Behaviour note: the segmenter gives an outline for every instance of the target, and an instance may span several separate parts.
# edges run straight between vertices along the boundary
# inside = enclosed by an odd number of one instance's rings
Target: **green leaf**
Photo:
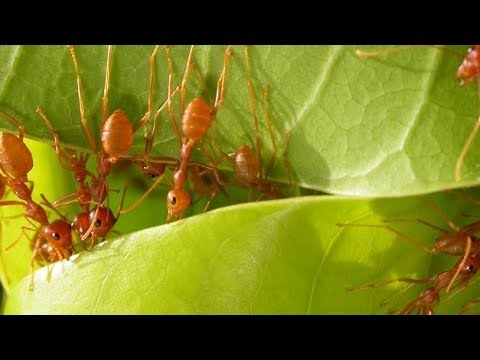
[[[398,284],[376,289],[347,293],[347,288],[403,277],[421,278],[449,269],[458,258],[445,255],[430,255],[384,229],[338,227],[336,223],[379,224],[382,218],[420,218],[442,227],[447,226],[426,203],[417,198],[371,200],[334,197],[305,197],[224,208],[168,225],[144,230],[104,243],[95,250],[82,253],[70,261],[55,264],[48,283],[46,267],[36,272],[34,292],[27,291],[29,278],[24,279],[9,296],[5,308],[5,314],[33,314],[72,313],[76,314],[229,313],[279,314],[334,313],[367,314],[386,313],[378,304],[406,286]],[[474,213],[474,206],[450,194],[436,194],[428,197],[454,221],[460,224],[472,221],[459,216],[461,212]],[[416,223],[398,223],[391,225],[429,247],[440,232]],[[472,286],[439,306],[438,313],[454,313],[476,294],[477,287]],[[402,307],[418,295],[424,286],[416,286],[391,304],[395,308]]]
[[[477,85],[459,86],[453,77],[462,59],[454,55],[429,48],[421,47],[374,58],[359,58],[352,46],[251,46],[250,53],[259,118],[263,119],[261,87],[266,82],[270,87],[270,112],[281,153],[285,130],[293,129],[288,156],[297,185],[331,193],[376,196],[417,194],[453,187],[477,184],[479,161],[475,155],[480,149],[480,142],[476,141],[465,163],[462,182],[456,183],[454,179],[455,163],[479,113]],[[35,112],[37,106],[42,105],[66,144],[88,149],[80,124],[73,66],[67,48],[59,46],[0,47],[0,107],[18,117],[26,126],[28,135],[43,140],[51,138]],[[109,110],[123,108],[135,124],[146,112],[150,46],[118,46],[113,56]],[[234,151],[243,141],[253,145],[255,137],[241,47],[235,46],[227,83],[225,102],[216,119],[217,143],[225,152]],[[85,103],[89,125],[98,139],[105,68],[106,46],[80,46],[77,50],[84,88]],[[206,81],[210,100],[220,72],[225,48],[221,46],[199,46],[194,59]],[[178,156],[178,148],[166,111],[161,118],[162,126],[156,139],[154,155]],[[159,51],[155,87],[155,110],[164,101],[167,91],[167,69],[164,53]],[[189,47],[176,46],[172,48],[176,83],[180,83]],[[187,87],[187,100],[201,93],[197,77],[193,71]],[[263,158],[269,159],[271,147],[267,131],[263,126],[262,135],[265,149]],[[132,153],[143,152],[142,131],[138,131]],[[286,182],[285,170],[278,164],[272,175],[274,179]],[[14,129],[0,118],[0,128]],[[452,48],[465,54],[466,45]],[[226,162],[222,168],[232,170]]]

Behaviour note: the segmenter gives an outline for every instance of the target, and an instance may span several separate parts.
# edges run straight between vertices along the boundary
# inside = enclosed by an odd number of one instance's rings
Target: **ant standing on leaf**
[[[225,80],[231,52],[231,46],[228,46],[225,52],[223,68],[217,83],[216,98],[212,109],[201,96],[194,98],[185,108],[185,99],[186,83],[192,67],[193,55],[195,46],[191,46],[184,75],[180,88],[181,98],[182,129],[184,137],[181,136],[177,124],[172,105],[172,84],[173,78],[172,61],[169,47],[166,47],[169,73],[168,92],[168,106],[170,119],[177,138],[181,146],[178,163],[174,171],[173,187],[167,195],[167,205],[168,211],[167,222],[171,221],[175,218],[180,219],[183,215],[184,211],[191,205],[191,198],[189,193],[184,189],[184,185],[188,177],[188,168],[193,149],[196,144],[203,139],[211,125],[224,99],[225,85]],[[152,185],[143,196],[127,209],[121,211],[124,213],[128,213],[139,205],[143,200],[158,184],[163,178],[163,173]]]
[[[455,77],[460,86],[467,85],[476,79],[479,85],[479,96],[480,94],[480,45],[476,45],[468,49],[467,54],[465,55],[449,49],[432,45],[423,45],[429,47],[452,54],[463,59],[455,75]],[[479,117],[473,129],[464,145],[456,163],[455,170],[455,178],[458,183],[461,179],[461,171],[464,160],[480,128],[480,117]],[[386,50],[376,51],[371,51],[371,52],[358,49],[355,53],[361,57],[375,57],[406,50],[412,46],[398,46]]]
[[[212,140],[212,145],[217,152],[226,160],[231,162],[236,179],[236,183],[229,183],[232,185],[237,185],[246,186],[249,190],[248,201],[252,201],[252,191],[257,188],[261,193],[257,201],[267,196],[273,199],[278,199],[283,197],[277,186],[267,179],[274,166],[277,156],[278,150],[273,131],[272,124],[268,112],[268,85],[263,85],[263,103],[264,117],[269,133],[273,149],[273,153],[265,171],[263,171],[262,145],[260,131],[255,102],[255,93],[251,77],[251,70],[249,58],[248,47],[243,46],[246,69],[248,90],[252,109],[252,114],[256,137],[256,153],[250,146],[243,144],[238,148],[234,154],[227,154],[217,147]],[[285,148],[282,156],[282,160],[287,171],[288,179],[288,186],[291,186],[292,182],[290,168],[286,158],[291,133],[288,130],[285,135]],[[214,170],[219,184],[225,183],[218,177],[218,172]]]
[[[442,232],[443,234],[437,237],[433,244],[433,248],[424,245],[412,238],[404,234],[388,225],[352,224],[337,224],[337,226],[344,227],[359,227],[384,228],[423,250],[432,254],[436,254],[441,253],[454,256],[463,256],[459,260],[455,269],[449,272],[449,282],[444,287],[442,284],[441,288],[446,288],[447,294],[459,275],[464,268],[465,264],[474,259],[480,254],[480,242],[478,238],[474,236],[480,229],[480,221],[463,226],[458,226],[451,221],[431,200],[423,199],[448,225],[453,231],[449,231],[420,219],[407,219],[381,220],[386,223],[397,222],[416,222]],[[457,195],[457,192],[451,192]]]
[[[65,217],[58,213],[63,218],[49,223],[47,215],[43,207],[32,199],[33,183],[28,180],[28,174],[33,167],[33,159],[30,151],[23,142],[24,132],[24,128],[19,121],[2,111],[0,111],[1,115],[16,125],[19,130],[19,137],[6,133],[0,133],[0,170],[5,175],[0,175],[2,182],[11,188],[13,193],[22,201],[4,201],[0,202],[0,206],[22,205],[24,209],[24,217],[30,222],[32,220],[40,224],[40,228],[28,228],[22,225],[22,233],[17,240],[7,247],[7,250],[11,248],[18,243],[22,236],[27,236],[26,230],[31,230],[36,231],[36,239],[34,243],[34,251],[30,263],[31,282],[29,289],[33,291],[33,276],[34,262],[39,256],[47,261],[52,262],[69,258],[73,252],[71,226]],[[31,188],[27,187],[26,183],[31,183]],[[50,205],[42,195],[43,200],[50,206]]]
[[[416,309],[418,314],[423,315],[433,315],[434,311],[433,307],[440,301],[440,290],[450,287],[459,275],[458,284],[454,287],[461,288],[466,287],[471,278],[477,273],[480,268],[480,258],[478,252],[467,256],[466,260],[462,258],[458,260],[456,264],[449,270],[435,275],[429,278],[423,279],[417,279],[401,278],[392,280],[378,284],[369,285],[348,289],[348,291],[354,291],[380,287],[399,282],[404,282],[409,284],[408,286],[385,301],[380,305],[383,307],[387,305],[395,298],[409,289],[416,284],[432,284],[433,286],[422,291],[419,296],[406,305],[398,314],[405,315],[412,314]],[[472,242],[478,243],[479,239],[472,236]]]

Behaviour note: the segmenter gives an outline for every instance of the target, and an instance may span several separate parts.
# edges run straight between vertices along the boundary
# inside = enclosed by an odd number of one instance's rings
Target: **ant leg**
[[[76,201],[69,201],[67,200],[77,196],[77,191],[73,191],[73,192],[63,196],[51,204],[55,207],[59,207],[64,206],[68,204],[74,203]]]
[[[216,97],[215,100],[214,109],[212,112],[212,119],[216,115],[224,99],[225,95],[225,85],[227,70],[230,60],[232,54],[231,49],[231,44],[226,49],[224,56],[224,62],[221,74],[217,83]]]
[[[113,49],[112,45],[108,45],[107,60],[105,77],[104,92],[102,100],[102,121],[101,128],[102,130],[105,123],[107,118],[108,106],[108,96],[110,80],[111,67],[112,57],[112,53]]]
[[[30,260],[30,266],[29,264],[30,272],[30,278],[29,291],[33,291],[34,287],[34,262],[36,258],[38,255],[38,249],[40,246],[41,237],[39,236],[38,236],[35,243],[34,250],[32,256]]]
[[[362,57],[375,57],[403,51],[412,47],[412,45],[402,45],[400,46],[396,46],[385,50],[373,51],[366,51],[359,49],[356,50],[356,55]],[[442,47],[434,45],[420,45],[428,48],[433,48],[437,50],[452,54],[459,57],[463,59],[464,55],[461,54],[456,51]]]
[[[473,142],[477,134],[480,129],[480,117],[479,117],[473,129],[464,145],[460,154],[457,160],[455,168],[455,179],[457,182],[461,181],[462,177],[461,176],[461,169],[463,165],[464,160],[467,154],[470,149]]]
[[[446,216],[446,214],[437,207],[433,201],[428,198],[424,197],[426,198],[420,198],[420,200],[426,203],[436,212],[438,216],[442,218],[448,226],[456,232],[460,231],[460,227],[458,226]]]
[[[174,115],[172,104],[171,102],[172,96],[173,69],[172,62],[170,47],[169,46],[165,46],[169,76],[168,81],[168,107],[170,120],[176,136],[179,143],[182,143],[182,138],[179,131],[176,119]],[[187,67],[181,87],[182,105],[181,113],[183,117],[184,106],[183,101],[184,103],[184,81],[186,82],[185,76],[187,75],[187,70],[190,71],[188,66],[189,62],[187,60]],[[189,60],[190,62],[190,57],[193,51],[193,44],[190,51]]]
[[[455,271],[454,275],[450,281],[446,289],[446,293],[450,293],[449,292],[454,282],[465,264],[469,254],[470,254],[472,241],[470,236],[467,237],[467,242],[465,250],[465,253],[462,259],[462,260]]]
[[[477,298],[470,301],[461,308],[460,313],[460,314],[464,314],[468,312],[468,311],[479,303],[480,303],[480,298]]]
[[[379,225],[357,224],[345,224],[337,223],[337,226],[344,227],[365,227],[380,228],[384,228],[392,232],[397,235],[406,240],[415,246],[429,253],[435,253],[435,250],[428,247],[408,236],[389,226],[385,225]]]
[[[457,191],[449,189],[443,191],[454,195],[463,200],[467,202],[469,202],[475,205],[480,205],[480,201],[458,191]]]
[[[386,300],[380,304],[380,307],[386,307],[389,303],[402,294],[406,292],[414,286],[416,285],[415,283],[411,283],[408,285],[403,289],[399,291]]]
[[[288,186],[291,186],[293,183],[291,169],[289,162],[287,158],[288,151],[288,147],[291,137],[291,130],[287,130],[285,134],[285,147],[283,153],[281,157],[282,161],[287,172],[288,182]]]
[[[161,111],[162,111],[169,105],[169,101],[167,100],[166,100],[163,105],[159,108],[155,114],[154,119],[152,130],[152,131],[149,137],[147,134],[146,127],[145,130],[145,142],[146,140],[145,147],[145,158],[148,158],[152,148],[154,139],[157,129],[158,116],[160,115]],[[180,88],[177,85],[177,88],[172,92],[171,96],[174,96]],[[175,124],[176,126],[176,121]],[[177,130],[178,132],[178,127]]]
[[[69,48],[73,63],[77,82],[77,88],[79,103],[80,112],[82,125],[86,134],[91,148],[94,153],[97,153],[97,147],[87,123],[84,105],[82,89],[82,85],[77,61],[75,51],[74,45],[69,45],[68,48]]]
[[[418,297],[417,297],[408,304],[406,305],[404,309],[401,310],[400,315],[411,315],[413,310],[418,306]]]
[[[421,219],[382,219],[381,221],[385,223],[396,222],[412,222],[419,223],[432,228],[436,230],[440,231],[444,233],[448,233],[450,232],[446,230],[433,224],[427,222]]]
[[[119,211],[119,214],[126,214],[133,210],[134,209],[143,202],[143,201],[155,188],[158,185],[165,175],[165,173],[158,177],[158,178],[142,196],[134,203],[129,207],[125,209]],[[123,205],[123,201],[122,199],[122,203]]]
[[[277,155],[277,151],[278,151],[273,131],[271,120],[268,113],[268,85],[264,83],[263,90],[263,94],[264,116],[265,122],[267,125],[269,132],[273,149],[272,155],[269,163],[266,169],[265,173],[264,178],[267,178],[275,163]]]
[[[372,284],[356,287],[345,289],[349,292],[352,292],[360,290],[364,290],[368,289],[381,287],[395,283],[400,282],[404,282],[412,285],[419,284],[427,284],[433,282],[432,278],[422,279],[400,278],[396,279],[395,279],[376,284]],[[387,303],[389,302],[388,300]]]
[[[396,46],[385,50],[373,51],[366,51],[359,49],[356,50],[356,55],[362,57],[374,57],[391,54],[391,53],[395,53],[403,51],[412,47],[411,45],[406,45],[402,46]]]
[[[45,205],[52,210],[61,218],[62,218],[65,222],[70,223],[72,222],[68,219],[62,214],[48,201],[44,195],[45,194],[40,194],[41,199],[42,198],[44,205]]]
[[[60,146],[60,141],[58,133],[55,132],[53,127],[45,114],[42,109],[39,105],[36,110],[44,121],[47,126],[49,130],[52,134],[54,138],[54,144],[55,150],[61,166],[68,171],[72,171],[74,169],[69,165],[71,164],[66,165],[62,161],[66,161],[67,156],[62,150]]]
[[[118,208],[116,218],[116,220],[117,222],[121,214],[121,211],[123,207],[126,194],[128,188],[128,184],[127,183],[124,187],[124,191],[123,191],[121,200]]]
[[[246,65],[247,81],[249,94],[251,103],[255,129],[256,137],[256,149],[258,161],[260,172],[259,176],[262,177],[262,171],[263,167],[262,162],[262,148],[260,132],[255,103],[255,96],[253,84],[251,78],[251,71],[249,59],[248,54],[248,47],[244,45],[244,56]]]
[[[156,57],[158,50],[159,46],[157,45],[156,45],[150,57],[150,70],[149,85],[148,96],[147,107],[147,111],[144,116],[140,121],[138,124],[133,127],[133,133],[134,133],[150,119],[152,111],[153,86],[154,79],[155,73],[155,65]]]
[[[190,71],[192,67],[193,55],[195,46],[193,44],[190,49],[184,74],[181,84],[181,114],[183,115],[185,107],[185,91],[186,83],[190,73]],[[169,56],[170,60],[169,61],[169,71],[171,75],[173,73],[170,71],[171,67],[171,57]],[[170,76],[169,78],[169,85],[170,83]]]
[[[28,238],[29,238],[26,232],[26,230],[35,231],[37,230],[33,228],[27,228],[29,227],[22,226],[21,229],[22,233],[12,244],[8,245],[5,249],[5,251],[8,251],[18,244],[18,243],[21,239],[24,236]]]
[[[1,110],[0,109],[0,114],[8,120],[10,121],[17,126],[19,133],[19,140],[22,141],[23,141],[24,135],[24,125],[23,125],[17,120],[12,116],[8,114]]]

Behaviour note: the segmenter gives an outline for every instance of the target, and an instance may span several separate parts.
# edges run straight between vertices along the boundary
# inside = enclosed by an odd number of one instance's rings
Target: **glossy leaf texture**
[[[443,220],[419,197],[368,200],[337,197],[303,197],[219,209],[175,223],[133,233],[103,244],[93,251],[80,253],[75,259],[54,265],[49,282],[46,267],[36,272],[34,292],[27,291],[28,279],[24,279],[9,296],[4,310],[6,314],[50,314],[54,313],[93,314],[212,314],[381,314],[389,311],[378,305],[406,286],[401,284],[347,293],[347,288],[385,281],[399,277],[422,278],[449,269],[458,258],[445,255],[430,255],[385,229],[339,227],[336,223],[367,224],[380,224],[382,219],[419,218],[445,228]],[[464,217],[459,213],[475,214],[475,206],[450,194],[437,194],[427,196],[458,225],[475,221]],[[417,223],[393,223],[392,226],[428,246],[439,235],[438,231]],[[462,305],[479,295],[474,278],[470,287],[445,301],[437,309],[438,313],[457,313]],[[425,286],[415,286],[390,304],[393,308],[401,308],[418,295]],[[478,197],[478,191],[468,193]],[[447,299],[447,295],[442,292],[442,299]]]
[[[368,196],[399,196],[437,191],[447,188],[478,184],[480,142],[476,141],[465,161],[462,182],[456,183],[454,179],[455,162],[479,114],[478,88],[475,83],[460,87],[454,77],[462,57],[433,48],[419,47],[373,58],[360,58],[355,54],[356,46],[250,46],[250,55],[258,115],[262,126],[263,158],[268,159],[273,148],[263,121],[262,84],[270,86],[269,109],[280,154],[284,149],[285,130],[293,131],[287,155],[297,184],[306,188],[332,193]],[[80,123],[73,65],[67,48],[63,46],[6,46],[0,48],[0,107],[18,117],[25,124],[28,136],[50,141],[51,137],[35,112],[37,106],[42,105],[66,145],[88,148]],[[117,46],[113,55],[109,104],[109,113],[121,107],[135,124],[146,111],[150,56],[153,46]],[[247,87],[242,47],[234,46],[232,60],[227,77],[225,101],[216,118],[217,144],[225,152],[233,152],[241,143],[254,144],[255,138],[250,101]],[[107,50],[105,46],[78,46],[77,53],[84,89],[85,105],[89,125],[98,139]],[[212,103],[224,56],[225,46],[198,46],[193,59],[203,77],[205,86],[193,70],[187,85],[187,101],[201,93]],[[154,155],[178,155],[178,146],[166,111],[160,117],[161,124],[154,147]],[[154,110],[165,100],[167,92],[167,70],[165,53],[160,49],[157,59],[157,75],[154,87]],[[188,53],[187,46],[172,46],[175,85],[181,82]],[[142,130],[137,132],[132,153],[143,153]],[[278,162],[271,177],[286,183],[286,173]],[[468,46],[448,46],[463,55]],[[0,128],[14,129],[1,118]],[[231,171],[231,166],[225,162],[220,166]],[[176,98],[177,122],[180,117]],[[380,47],[362,47],[369,50]]]

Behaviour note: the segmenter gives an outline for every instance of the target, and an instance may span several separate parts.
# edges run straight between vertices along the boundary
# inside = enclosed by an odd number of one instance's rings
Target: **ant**
[[[133,127],[123,111],[119,109],[107,117],[109,84],[113,47],[108,45],[106,72],[104,91],[102,101],[102,115],[101,130],[102,150],[98,151],[91,132],[88,126],[84,106],[80,73],[74,46],[70,45],[69,49],[73,63],[76,77],[81,121],[92,151],[97,156],[97,177],[92,177],[91,186],[91,197],[97,207],[89,213],[85,211],[77,216],[74,222],[75,228],[83,234],[81,238],[83,243],[87,237],[92,236],[92,246],[96,243],[96,238],[105,236],[116,221],[115,217],[110,209],[100,206],[104,201],[108,193],[107,180],[112,164],[116,163],[119,158],[128,159],[137,159],[140,157],[133,155],[127,155],[133,143],[133,134],[150,119],[152,108],[153,87],[156,57],[159,46],[155,46],[150,58],[150,70],[147,111],[140,121]],[[85,226],[87,219],[92,222],[85,231]],[[169,162],[169,159],[162,159]],[[123,195],[121,204],[123,204]]]
[[[410,283],[407,287],[394,295],[381,304],[382,307],[387,305],[396,297],[409,289],[416,284],[432,284],[433,286],[422,291],[419,296],[406,305],[400,312],[401,315],[405,315],[412,314],[416,309],[418,314],[425,315],[433,315],[434,311],[433,306],[440,301],[440,290],[450,287],[458,275],[461,276],[455,288],[466,287],[471,278],[475,275],[480,268],[480,259],[477,252],[464,258],[459,259],[452,269],[440,273],[428,278],[422,279],[401,278],[388,281],[379,284],[375,284],[354,288],[348,289],[348,291],[353,291],[381,287],[398,282]],[[479,238],[471,238],[472,242],[478,242]]]
[[[252,189],[258,189],[261,194],[257,201],[268,195],[273,199],[278,199],[283,197],[277,186],[272,184],[268,179],[268,175],[273,168],[277,157],[278,150],[273,131],[271,120],[268,114],[268,85],[263,85],[263,106],[265,122],[268,128],[273,149],[273,153],[264,173],[263,171],[262,146],[259,125],[255,103],[255,94],[251,76],[251,70],[249,58],[248,47],[244,45],[244,57],[246,65],[247,81],[253,116],[256,135],[256,152],[248,145],[242,144],[232,156],[223,152],[212,141],[212,145],[224,158],[232,163],[235,176],[239,184],[247,186],[249,190],[248,201],[251,201],[252,193]],[[291,136],[291,132],[287,130],[286,134],[285,147],[282,159],[287,171],[289,186],[292,184],[291,173],[286,157],[288,150],[288,144]],[[215,171],[218,183],[222,183],[218,176],[218,173]]]
[[[180,219],[183,215],[184,211],[191,205],[191,198],[189,193],[184,189],[184,185],[187,180],[188,174],[188,165],[195,144],[203,139],[211,125],[224,99],[225,85],[226,74],[231,54],[231,46],[227,46],[224,57],[224,63],[221,73],[217,82],[216,99],[212,109],[201,96],[195,97],[185,108],[185,97],[186,83],[193,64],[192,64],[194,49],[192,44],[188,57],[183,79],[180,88],[181,98],[182,129],[184,137],[181,137],[173,111],[172,102],[172,83],[173,79],[172,60],[169,47],[165,48],[167,55],[168,68],[169,72],[168,91],[168,106],[170,119],[178,141],[181,145],[178,164],[175,168],[174,173],[173,189],[170,190],[167,195],[167,206],[168,210],[167,221],[168,222],[175,218]],[[142,196],[140,199],[127,209],[123,210],[122,213],[126,213],[132,210],[141,203],[146,196],[155,188],[162,179],[165,174],[162,174]]]
[[[215,174],[212,170],[204,169],[197,166],[191,166],[189,174],[189,179],[190,189],[195,193],[199,194],[200,196],[208,199],[203,211],[206,212],[210,206],[212,201],[217,195],[221,193],[228,199],[229,198],[224,188],[217,180]]]
[[[443,233],[434,240],[433,244],[433,248],[424,245],[412,238],[404,234],[388,225],[376,224],[378,225],[368,224],[346,224],[338,223],[337,226],[344,227],[360,227],[383,228],[395,234],[426,252],[433,254],[443,253],[448,255],[457,256],[463,255],[463,262],[467,259],[470,254],[476,254],[480,253],[480,240],[472,235],[480,231],[480,221],[460,227],[455,225],[431,200],[423,199],[448,225],[453,231],[449,231],[420,219],[397,219],[393,220],[385,219],[381,221],[385,223],[394,222],[416,222],[440,231]],[[448,293],[452,285],[455,280],[454,276],[447,288]]]

